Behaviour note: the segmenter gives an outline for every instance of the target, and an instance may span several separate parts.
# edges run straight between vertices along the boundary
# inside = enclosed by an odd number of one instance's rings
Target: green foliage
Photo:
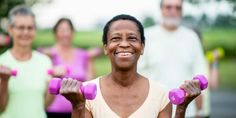
[[[73,44],[76,46],[78,46],[86,49],[92,47],[101,47],[102,45],[102,33],[99,31],[94,31],[88,32],[82,31],[84,32],[76,32],[74,35]],[[55,39],[54,36],[52,32],[48,30],[44,30],[42,31],[38,31],[35,39],[33,43],[33,48],[35,48],[49,46],[53,45],[55,43]]]
[[[236,59],[226,59],[221,61],[220,60],[219,70],[220,78],[219,76],[220,84],[220,89],[231,89],[236,90],[236,72],[235,74],[236,66]]]
[[[217,47],[221,47],[225,50],[226,54],[226,58],[229,57],[236,57],[236,29],[234,28],[224,28],[222,27],[220,28],[204,29],[203,32],[202,37],[203,35],[203,41],[204,49],[207,50],[211,50]]]
[[[145,28],[155,25],[155,21],[153,17],[151,16],[146,16],[144,19],[142,25],[143,23],[144,28]]]

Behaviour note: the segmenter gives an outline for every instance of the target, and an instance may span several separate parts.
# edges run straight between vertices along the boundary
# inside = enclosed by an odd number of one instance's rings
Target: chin
[[[123,62],[116,64],[116,65],[119,70],[127,71],[130,70],[136,66],[134,66],[135,64],[134,63],[130,63],[126,62],[128,63],[124,62]]]
[[[19,44],[23,47],[28,47],[32,45],[32,42],[23,42]]]

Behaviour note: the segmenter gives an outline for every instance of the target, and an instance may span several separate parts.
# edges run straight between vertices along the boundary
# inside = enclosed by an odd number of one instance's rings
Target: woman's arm
[[[8,99],[8,95],[9,97],[8,92],[8,84],[10,76],[10,74],[9,74],[11,70],[8,68],[4,66],[0,65],[0,81],[1,79],[0,84],[0,113],[4,111],[7,105]]]
[[[172,114],[172,104],[170,103],[168,103],[166,107],[160,112],[159,113],[158,117],[156,118],[171,118]]]
[[[50,105],[53,101],[55,97],[55,95],[50,94],[48,90],[48,86],[45,92],[45,101],[44,105],[45,103],[45,108],[49,108],[47,107],[50,106]],[[49,82],[47,82],[47,85],[49,85]]]
[[[95,76],[95,70],[94,59],[90,58],[89,58],[88,62],[87,75],[87,80],[90,80],[94,78]]]
[[[93,118],[91,113],[85,108],[85,105],[83,105],[79,107],[73,107],[72,114],[72,118]]]
[[[8,80],[4,79],[3,81],[3,78],[0,77],[1,80],[0,85],[0,97],[1,95],[0,100],[0,113],[4,111],[7,105],[8,99]]]

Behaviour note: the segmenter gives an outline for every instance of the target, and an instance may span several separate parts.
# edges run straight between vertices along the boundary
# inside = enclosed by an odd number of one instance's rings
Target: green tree
[[[144,28],[145,28],[155,25],[155,21],[153,17],[151,16],[146,16],[143,21],[143,24]]]
[[[35,3],[42,2],[42,0],[4,0],[0,0],[0,23],[1,25],[1,21],[2,19],[7,17],[10,10],[17,5],[24,4],[28,6],[31,6],[35,4]],[[43,0],[45,2],[50,2],[53,0]],[[0,32],[4,32],[3,31],[1,28],[3,27],[0,27]]]

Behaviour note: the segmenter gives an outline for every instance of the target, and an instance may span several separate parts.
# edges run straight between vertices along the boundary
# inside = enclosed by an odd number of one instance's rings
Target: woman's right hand
[[[0,79],[4,80],[8,80],[10,78],[11,74],[11,69],[5,66],[1,65],[0,66]]]
[[[57,66],[54,66],[52,70],[53,70],[53,72],[52,76],[56,77],[60,77],[61,78],[65,76],[67,73],[68,75],[68,71],[66,67],[61,65]]]
[[[83,95],[80,90],[80,87],[82,83],[78,81],[71,78],[64,78],[61,83],[60,94],[64,96],[66,99],[70,101],[73,107],[73,108],[80,109],[84,108],[85,106],[85,99]]]

